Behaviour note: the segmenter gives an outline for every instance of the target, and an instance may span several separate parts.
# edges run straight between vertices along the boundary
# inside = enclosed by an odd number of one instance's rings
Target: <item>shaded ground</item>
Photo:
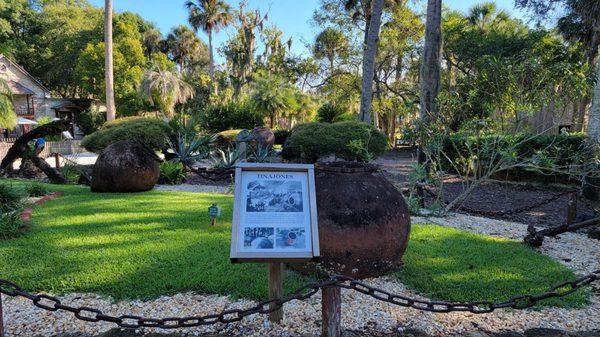
[[[492,181],[483,184],[474,190],[470,196],[463,203],[459,211],[475,215],[482,215],[493,218],[524,223],[544,227],[560,225],[566,223],[569,195],[558,195],[570,189],[551,186],[541,186],[530,184],[517,184],[509,182]],[[411,170],[411,166],[416,162],[416,150],[408,148],[403,148],[390,151],[376,161],[385,170],[387,178],[400,187],[407,187],[407,177]],[[444,188],[444,201],[449,202],[458,197],[465,187],[459,179],[446,181]],[[578,198],[576,222],[592,218],[596,215],[594,209],[586,199]],[[426,203],[432,203],[435,198],[431,195],[427,195]],[[497,211],[501,214],[491,214]],[[522,210],[518,212],[511,212],[515,210]]]

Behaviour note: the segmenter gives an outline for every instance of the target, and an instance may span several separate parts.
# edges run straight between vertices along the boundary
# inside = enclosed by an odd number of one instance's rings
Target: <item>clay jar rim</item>
[[[340,161],[342,162],[337,162],[319,163],[315,164],[315,168],[320,171],[324,171],[329,172],[350,174],[363,173],[372,173],[376,172],[380,169],[377,165],[368,163],[360,162]]]

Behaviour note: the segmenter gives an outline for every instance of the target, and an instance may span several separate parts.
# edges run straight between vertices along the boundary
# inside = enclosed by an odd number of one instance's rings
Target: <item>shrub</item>
[[[331,124],[325,123],[312,123],[300,124],[293,129],[290,137],[284,148],[282,155],[288,159],[292,159],[309,162],[314,162],[321,156],[332,154],[347,160],[362,160],[373,159],[383,154],[387,148],[387,137],[373,126],[365,123],[354,121],[344,122]],[[364,148],[357,152],[357,146]],[[368,152],[368,158],[364,155]]]
[[[0,213],[9,212],[21,208],[22,204],[22,200],[25,196],[22,190],[12,185],[4,183],[0,183]]]
[[[275,143],[277,145],[283,145],[291,135],[291,130],[276,130],[274,131]]]
[[[349,115],[347,109],[341,106],[330,103],[326,103],[320,107],[317,111],[317,122],[330,123],[338,122],[348,120]]]
[[[49,194],[49,191],[47,187],[43,184],[39,182],[33,182],[30,184],[26,185],[25,190],[27,194],[31,197],[40,197]]]
[[[167,145],[169,128],[167,124],[159,119],[143,117],[128,117],[105,123],[98,131],[87,136],[83,139],[82,144],[87,150],[94,152],[99,152],[114,143],[123,140],[136,140],[155,150],[163,149]]]
[[[256,127],[262,127],[264,124],[263,118],[252,107],[249,103],[243,103],[232,102],[228,103],[224,103],[209,105],[200,113],[200,122],[203,129],[209,132],[216,133],[226,130],[235,129],[252,129]]]
[[[181,183],[185,179],[186,175],[185,174],[185,170],[183,164],[179,162],[165,161],[160,164],[160,182],[164,184],[168,184],[172,185]]]
[[[0,240],[4,240],[12,238],[18,236],[23,225],[21,217],[21,209],[16,209],[9,211],[0,211]]]
[[[75,115],[75,122],[84,135],[88,135],[93,133],[97,131],[102,125],[105,121],[104,114],[96,109],[96,110],[90,108],[83,111]]]
[[[582,135],[501,135],[492,134],[479,137],[466,136],[461,133],[456,133],[445,138],[443,144],[443,151],[447,157],[442,163],[444,169],[454,172],[455,168],[450,162],[457,164],[459,169],[470,163],[464,163],[464,159],[476,154],[479,161],[490,162],[499,157],[499,153],[514,151],[509,154],[517,160],[533,159],[542,173],[552,173],[553,168],[564,167],[581,164],[592,159],[592,154],[586,150],[586,137]]]
[[[74,184],[79,182],[80,177],[81,173],[76,165],[71,164],[67,164],[59,168],[61,173],[69,182]]]

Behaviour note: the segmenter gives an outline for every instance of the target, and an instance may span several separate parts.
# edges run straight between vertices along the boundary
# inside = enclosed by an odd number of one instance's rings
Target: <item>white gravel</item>
[[[155,188],[156,190],[175,191],[189,192],[200,193],[209,193],[226,194],[230,193],[230,187],[226,186],[199,185],[185,184],[181,184],[177,185],[156,185]]]
[[[502,310],[486,315],[475,315],[468,313],[434,314],[389,305],[355,292],[343,290],[343,325],[345,329],[390,332],[396,329],[415,328],[436,336],[459,335],[472,330],[493,331],[511,330],[518,331],[540,327],[555,328],[573,331],[600,329],[600,298],[596,294],[591,300],[592,304],[582,309],[547,308],[540,310]],[[110,299],[88,294],[72,294],[61,297],[65,303],[97,307],[111,314],[133,313],[137,315],[161,317],[174,316],[202,315],[228,308],[248,307],[255,302],[244,300],[232,300],[224,296],[206,295],[188,293],[159,298],[149,302],[133,301],[115,302]],[[221,333],[244,336],[318,336],[320,332],[320,294],[311,299],[303,302],[295,301],[285,305],[286,315],[282,325],[269,325],[264,315],[254,315],[239,323],[189,329],[184,331],[194,333]],[[50,313],[34,308],[28,300],[5,298],[5,318],[8,336],[50,336],[60,333],[75,333],[96,334],[107,330],[115,326],[106,323],[96,324],[77,321],[68,313]],[[598,242],[579,234],[564,234],[558,239],[547,239],[541,251],[580,273],[586,273],[600,268],[600,248]],[[526,225],[458,214],[454,214],[445,219],[435,218],[413,218],[413,222],[431,222],[484,234],[520,240],[525,233]],[[409,291],[394,278],[382,277],[366,281],[372,285],[395,292],[416,296],[413,292]]]

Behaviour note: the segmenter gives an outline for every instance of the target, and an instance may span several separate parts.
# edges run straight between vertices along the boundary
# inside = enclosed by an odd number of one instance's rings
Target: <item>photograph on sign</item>
[[[283,259],[287,257],[293,258],[314,258],[314,239],[313,230],[316,234],[313,224],[316,218],[316,202],[311,204],[310,195],[314,193],[314,177],[309,180],[309,169],[305,167],[295,170],[285,167],[280,171],[271,165],[265,171],[256,165],[248,169],[243,168],[236,172],[236,201],[234,213],[234,223],[232,237],[232,258],[246,257]]]

